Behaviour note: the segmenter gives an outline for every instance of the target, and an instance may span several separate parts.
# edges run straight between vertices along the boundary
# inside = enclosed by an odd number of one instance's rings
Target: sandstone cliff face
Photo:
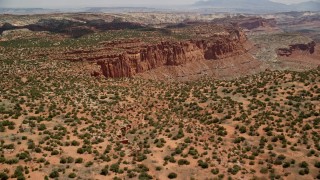
[[[240,27],[245,28],[249,30],[255,29],[261,27],[276,27],[276,20],[274,19],[255,18],[251,18],[251,19],[241,21],[243,22],[238,23]]]
[[[163,66],[177,66],[186,64],[191,62],[200,61],[221,59],[246,53],[243,43],[246,41],[246,37],[242,31],[238,30],[233,30],[227,34],[215,35],[207,39],[192,40],[180,42],[163,42],[153,45],[143,45],[133,50],[129,49],[124,52],[117,54],[107,55],[103,58],[100,58],[97,63],[101,66],[102,73],[105,77],[110,78],[131,77],[138,73],[145,72]]]
[[[288,57],[292,55],[293,53],[298,52],[303,52],[309,54],[313,54],[315,52],[315,48],[316,44],[313,40],[312,42],[304,44],[298,44],[290,45],[289,48],[280,48],[277,50],[277,54],[280,56],[284,56]]]
[[[268,27],[270,28],[275,27],[277,26],[277,22],[276,19],[271,18],[269,19],[258,17],[254,17],[236,16],[238,17],[226,18],[221,18],[212,20],[213,23],[220,24],[232,24],[248,30],[253,30],[259,28],[264,28]]]

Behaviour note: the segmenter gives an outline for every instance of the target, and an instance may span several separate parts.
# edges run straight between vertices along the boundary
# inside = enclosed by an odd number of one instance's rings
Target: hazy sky
[[[6,8],[6,7],[17,8],[24,8],[37,7],[50,8],[73,7],[86,7],[107,6],[130,6],[153,5],[166,5],[164,6],[173,5],[191,4],[199,0],[0,0],[0,9],[1,7]],[[284,3],[288,4],[293,3],[297,3],[307,1],[309,0],[272,0],[272,1]],[[313,0],[316,1],[320,1],[320,0]],[[258,0],[254,0],[252,1],[256,1]]]

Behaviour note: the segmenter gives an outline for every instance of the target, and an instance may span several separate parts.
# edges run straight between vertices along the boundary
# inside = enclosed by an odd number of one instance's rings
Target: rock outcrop
[[[242,31],[234,29],[225,34],[216,34],[207,39],[190,40],[179,42],[173,42],[167,41],[152,45],[143,45],[137,48],[131,49],[125,48],[124,52],[116,54],[109,54],[104,57],[100,57],[96,59],[98,64],[101,66],[102,73],[105,77],[110,78],[131,77],[138,73],[142,73],[163,66],[177,66],[186,64],[191,62],[198,61],[221,59],[238,55],[246,53],[245,52],[244,44],[246,40],[246,37]],[[116,43],[111,43],[114,48]],[[127,44],[124,41],[123,44]]]
[[[257,29],[260,28],[273,28],[277,26],[277,24],[276,20],[272,18],[268,19],[259,17],[254,17],[238,16],[234,16],[236,17],[228,18],[220,18],[212,20],[213,23],[220,24],[232,24],[236,26],[238,26],[244,29],[251,30]]]
[[[316,51],[315,50],[316,43],[314,41],[304,44],[294,44],[289,46],[289,48],[279,48],[277,51],[278,56],[284,56],[288,57],[292,55],[295,52],[299,52],[299,53],[303,52],[308,54],[312,54]]]
[[[14,29],[15,27],[9,23],[4,23],[0,28],[0,36],[4,31]]]
[[[243,20],[237,24],[241,27],[249,30],[250,30],[262,27],[262,28],[265,27],[276,27],[276,20],[274,19],[255,18],[249,18],[251,19],[247,19]]]

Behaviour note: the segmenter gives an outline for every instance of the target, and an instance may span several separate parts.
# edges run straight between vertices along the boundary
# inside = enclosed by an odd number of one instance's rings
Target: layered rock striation
[[[101,67],[102,73],[105,77],[110,78],[132,77],[138,73],[141,73],[164,66],[179,66],[193,62],[199,61],[223,59],[224,58],[240,55],[246,52],[244,45],[246,38],[245,34],[240,29],[233,30],[227,33],[214,35],[206,39],[200,39],[177,42],[166,41],[151,45],[143,45],[131,49],[127,47],[124,47],[125,51],[117,54],[109,54],[104,57],[99,56],[97,62]]]
[[[275,19],[271,19],[257,18],[251,18],[247,19],[244,20],[240,21],[239,21],[238,25],[243,28],[250,30],[262,27],[262,28],[267,27],[276,27],[277,22],[276,21]]]
[[[268,19],[259,17],[252,17],[238,16],[234,16],[236,17],[228,18],[220,18],[212,20],[213,23],[220,24],[232,24],[248,30],[252,30],[260,28],[275,28],[277,25],[277,23],[275,19],[273,18]]]

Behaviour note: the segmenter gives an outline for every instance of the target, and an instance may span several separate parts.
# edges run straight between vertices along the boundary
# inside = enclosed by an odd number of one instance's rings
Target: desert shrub
[[[60,162],[61,164],[65,164],[67,162],[65,158],[61,157],[63,158],[60,158]]]
[[[198,166],[202,167],[204,169],[208,168],[208,163],[201,160],[198,161]]]
[[[34,149],[35,147],[35,145],[33,141],[29,141],[28,144],[28,149]]]
[[[190,147],[188,154],[193,155],[194,156],[198,154],[198,152],[194,147]]]
[[[168,174],[168,178],[170,179],[174,179],[177,178],[177,174],[173,172],[172,172]]]
[[[102,154],[100,157],[100,159],[106,162],[110,162],[111,160],[111,159],[108,155]]]
[[[59,151],[57,150],[53,150],[51,153],[51,155],[58,155],[59,153]]]
[[[108,168],[110,168],[106,165],[102,170],[101,168],[100,174],[105,176],[108,175]]]
[[[128,172],[127,175],[129,178],[133,178],[137,176],[134,172],[130,171],[132,172]]]
[[[69,156],[69,157],[66,158],[68,164],[69,163],[73,163],[74,162],[74,158],[73,158]]]
[[[136,167],[135,171],[140,172],[144,172],[149,171],[149,169],[146,165],[142,164],[139,164],[137,168]]]
[[[117,173],[118,173],[120,169],[119,168],[119,163],[115,163],[110,166],[110,171]]]
[[[41,148],[37,147],[34,149],[36,153],[41,153],[42,149],[41,151]]]
[[[23,152],[21,153],[16,155],[19,159],[24,160],[22,159],[26,159],[31,156],[27,153],[25,152]]]
[[[290,163],[289,162],[285,162],[283,165],[283,168],[287,168],[290,167]]]
[[[307,168],[308,167],[308,163],[304,161],[302,162],[298,165],[302,168]]]
[[[144,172],[140,173],[138,177],[139,179],[140,180],[145,180],[152,179],[152,176],[146,173],[147,172]]]
[[[229,168],[228,171],[229,172],[234,175],[236,175],[241,169],[241,167],[237,165],[234,165],[233,168]]]
[[[139,153],[136,158],[137,158],[137,161],[140,162],[148,158],[147,157],[147,156],[143,154]]]
[[[1,180],[5,180],[9,179],[9,176],[4,172],[0,172],[0,178]]]
[[[219,169],[217,168],[215,168],[211,170],[211,173],[215,175],[218,174],[219,174]]]
[[[72,147],[73,146],[79,146],[80,144],[78,141],[74,140],[71,142]]]
[[[88,161],[85,165],[85,167],[89,167],[93,165],[93,162],[92,161]]]
[[[9,165],[13,164],[17,164],[19,161],[19,159],[15,158],[11,159],[5,159],[5,163],[7,164],[11,164]]]
[[[240,133],[246,133],[246,131],[247,131],[245,126],[241,126],[239,129]]]
[[[74,162],[79,164],[83,162],[83,158],[78,158],[75,160],[76,161]]]
[[[19,167],[15,167],[17,168],[15,169],[13,177],[14,177],[20,180],[24,180],[25,178],[23,172],[24,170],[22,166],[17,166]]]
[[[50,178],[58,178],[59,176],[59,172],[57,170],[53,170],[49,175]]]
[[[72,172],[72,173],[69,174],[68,177],[73,179],[74,178],[76,177],[76,174]]]
[[[165,159],[163,160],[168,161],[172,163],[175,163],[176,161],[174,157],[172,156],[171,156],[168,155],[163,158]]]
[[[242,142],[246,139],[243,137],[237,137],[234,141],[234,143],[235,143],[237,144]]]
[[[179,165],[189,165],[190,163],[188,160],[184,159],[179,159],[178,162]]]
[[[46,130],[46,125],[45,124],[41,124],[38,126],[38,130],[41,131]]]

